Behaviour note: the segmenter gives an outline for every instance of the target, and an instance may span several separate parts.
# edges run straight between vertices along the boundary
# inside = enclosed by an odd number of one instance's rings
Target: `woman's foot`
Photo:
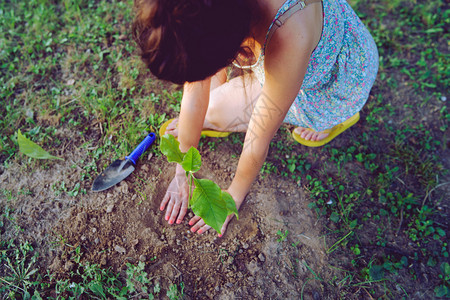
[[[172,120],[166,128],[165,132],[161,132],[162,134],[166,134],[173,135],[176,139],[178,136],[178,128],[177,126],[178,122],[178,118],[176,118]]]
[[[247,128],[247,124],[241,124],[237,126],[229,126],[226,128],[220,128],[209,122],[205,119],[203,127],[202,134],[209,137],[224,137],[228,136],[232,132],[245,132]],[[165,123],[161,126],[160,135],[168,134],[173,135],[176,139],[178,136],[178,118],[176,118],[171,120],[169,124]]]
[[[295,128],[294,132],[299,135],[302,139],[310,141],[319,141],[324,139],[329,136],[329,132],[325,131],[319,132],[317,132],[309,128],[300,127],[296,127],[298,128]]]
[[[317,132],[309,128],[299,127],[294,130],[292,135],[293,135],[294,140],[303,145],[310,147],[319,147],[325,145],[347,129],[354,125],[358,121],[360,117],[359,112],[354,115],[348,119],[341,123],[329,129],[324,130],[320,132]]]

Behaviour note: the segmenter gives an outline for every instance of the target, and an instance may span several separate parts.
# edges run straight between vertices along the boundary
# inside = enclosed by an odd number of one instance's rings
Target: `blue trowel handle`
[[[148,149],[151,144],[155,141],[156,137],[155,133],[151,133],[147,135],[147,136],[132,152],[129,156],[126,156],[126,159],[130,159],[133,163],[134,164],[136,164],[136,162],[143,153]]]

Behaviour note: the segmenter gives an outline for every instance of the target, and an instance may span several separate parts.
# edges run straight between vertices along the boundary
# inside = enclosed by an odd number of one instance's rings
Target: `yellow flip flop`
[[[227,137],[232,132],[223,132],[211,130],[203,130],[201,133],[201,135],[209,137]],[[171,119],[162,124],[159,131],[159,135],[162,136],[164,135],[168,126],[174,119]]]
[[[359,120],[360,116],[359,112],[358,112],[350,118],[345,121],[344,122],[337,125],[330,129],[323,131],[325,133],[329,133],[329,135],[325,138],[319,141],[314,141],[306,140],[300,137],[301,136],[293,131],[292,134],[293,138],[299,143],[306,146],[311,147],[318,147],[322,146],[326,144],[332,140],[340,134],[352,126]]]

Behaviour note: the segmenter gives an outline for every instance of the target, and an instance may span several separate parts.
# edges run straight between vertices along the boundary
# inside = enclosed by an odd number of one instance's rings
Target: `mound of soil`
[[[136,264],[140,261],[146,263],[145,271],[166,290],[173,283],[183,283],[186,299],[263,299],[299,299],[303,293],[304,299],[315,299],[334,298],[334,291],[325,291],[326,287],[318,280],[310,280],[315,277],[309,268],[325,280],[331,278],[323,239],[320,234],[322,227],[314,213],[307,206],[309,202],[302,189],[293,182],[275,176],[257,179],[240,212],[240,218],[231,222],[225,235],[221,238],[212,230],[202,235],[190,233],[187,217],[181,225],[169,225],[164,219],[164,213],[159,210],[159,204],[174,173],[175,166],[166,162],[162,157],[151,157],[142,159],[134,173],[118,185],[106,191],[98,193],[90,191],[93,177],[80,181],[83,172],[82,163],[89,160],[89,151],[80,147],[84,140],[70,142],[62,155],[65,161],[54,161],[44,164],[36,162],[34,166],[14,161],[6,168],[1,168],[0,183],[4,189],[12,191],[18,196],[9,204],[22,209],[17,218],[17,224],[24,229],[21,238],[33,241],[41,255],[41,268],[48,269],[62,277],[74,268],[73,252],[76,247],[81,247],[81,261],[94,263],[118,271],[125,270],[127,263]],[[223,187],[230,185],[238,160],[232,156],[233,151],[224,143],[220,143],[216,150],[203,153],[203,166],[197,176],[213,180]],[[74,197],[68,194],[78,182],[87,191]],[[10,236],[18,233],[11,230],[5,233]]]

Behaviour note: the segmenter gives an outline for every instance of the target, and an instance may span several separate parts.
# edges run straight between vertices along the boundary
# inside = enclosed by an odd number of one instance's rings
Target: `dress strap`
[[[284,24],[288,18],[298,11],[303,9],[308,5],[314,3],[320,2],[323,0],[298,0],[283,13],[277,18],[273,21],[268,33],[267,32],[266,40],[264,46],[264,52],[266,47],[276,30]]]

